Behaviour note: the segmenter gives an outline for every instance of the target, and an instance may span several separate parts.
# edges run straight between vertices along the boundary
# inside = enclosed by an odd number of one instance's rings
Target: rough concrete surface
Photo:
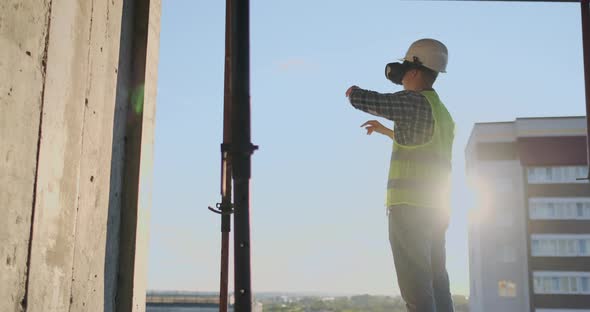
[[[22,311],[21,303],[25,296],[27,265],[31,220],[34,198],[35,173],[37,166],[38,135],[43,95],[45,50],[49,9],[49,0],[2,0],[0,4],[0,212],[0,303],[0,311]]]
[[[147,231],[151,201],[151,189],[160,6],[160,1],[132,0],[0,0],[0,214],[0,311],[116,311],[117,301],[133,301],[133,311],[144,311],[147,270]],[[139,136],[141,149],[125,156],[126,136],[129,129],[126,118],[133,68],[127,65],[122,73],[118,70],[121,47],[132,50],[131,44],[121,40],[122,15],[132,34],[136,26],[134,10],[149,6],[149,37],[146,51],[141,52],[147,55],[144,111],[138,124],[131,129]],[[133,226],[133,250],[126,255],[135,264],[133,270],[120,271],[119,242],[126,240],[119,228],[128,226],[130,221]],[[138,179],[127,181],[131,186],[124,185],[122,176],[130,164],[141,164]],[[131,189],[138,203],[132,207],[124,207],[120,194]],[[132,288],[119,291],[121,280],[133,280]],[[135,211],[121,220],[121,211]],[[135,56],[127,53],[130,60]]]
[[[110,167],[112,154],[113,122],[117,76],[116,69],[118,65],[121,15],[122,2],[100,1],[93,1],[88,59],[89,71],[86,94],[88,100],[85,104],[82,139],[83,143],[81,156],[79,190],[78,214],[76,220],[76,227],[72,281],[72,290],[70,296],[70,311],[104,311],[109,307],[105,307],[105,277],[104,264],[107,257],[106,248],[107,226],[109,199],[110,170],[104,170]]]
[[[38,167],[36,203],[32,241],[27,311],[68,311],[70,304],[75,236],[80,194],[80,168],[83,144],[84,119],[89,71],[89,42],[93,1],[79,1],[73,5],[70,1],[52,1],[51,12],[43,115]]]

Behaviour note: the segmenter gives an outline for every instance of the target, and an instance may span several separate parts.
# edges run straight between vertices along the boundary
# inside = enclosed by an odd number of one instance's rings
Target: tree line
[[[263,304],[263,312],[406,312],[405,302],[400,297],[361,295],[354,296],[329,298],[315,297],[303,297],[287,300],[276,298],[268,298],[260,300]],[[468,312],[468,299],[464,296],[454,295],[453,300],[456,312]]]

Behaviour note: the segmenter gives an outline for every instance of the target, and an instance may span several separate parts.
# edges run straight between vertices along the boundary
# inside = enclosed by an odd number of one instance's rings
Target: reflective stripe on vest
[[[403,179],[388,179],[388,189],[396,188],[401,189],[406,189],[421,190],[426,191],[434,189],[441,186],[440,184],[432,180],[426,179],[421,179],[413,178],[415,179],[407,178]]]

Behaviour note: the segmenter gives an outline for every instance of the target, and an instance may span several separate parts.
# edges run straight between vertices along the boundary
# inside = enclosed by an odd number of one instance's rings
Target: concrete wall
[[[118,302],[136,298],[137,304],[121,311],[143,311],[147,254],[147,217],[151,202],[149,194],[155,101],[159,16],[159,1],[83,0],[5,0],[0,3],[0,135],[0,236],[0,311],[115,311]],[[141,98],[143,110],[135,119],[128,118],[131,104],[129,76],[135,80],[143,72],[146,94]],[[143,71],[129,65],[120,71],[120,42],[134,47],[124,64],[150,46],[149,60],[139,65]],[[152,29],[149,45],[137,45],[136,40],[122,41],[121,25],[132,25],[131,35],[142,23]],[[127,149],[125,138],[131,133],[144,144],[140,149]],[[138,179],[121,179],[125,173],[139,162]],[[140,242],[132,247],[135,252],[124,254],[119,252],[128,241]],[[143,8],[148,11],[149,19],[135,21],[137,11]],[[136,270],[121,270],[121,263],[136,262]],[[127,206],[125,198],[142,198],[133,206]],[[137,281],[130,287],[121,287],[125,278]]]
[[[0,310],[17,311],[21,310],[21,301],[25,298],[28,254],[33,206],[35,202],[34,194],[39,138],[40,116],[42,109],[45,76],[46,42],[48,33],[49,1],[45,0],[31,1],[0,1],[0,161],[0,229]]]

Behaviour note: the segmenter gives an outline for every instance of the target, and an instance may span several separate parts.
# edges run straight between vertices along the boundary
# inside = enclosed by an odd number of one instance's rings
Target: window
[[[585,240],[579,239],[578,242],[578,249],[580,254],[586,255],[590,255],[590,240],[586,239]]]
[[[534,279],[534,290],[535,294],[590,294],[590,287],[589,282],[590,276],[590,272],[560,272],[538,271],[533,273]]]
[[[539,240],[531,240],[531,249],[532,255],[535,255],[535,253],[538,253],[541,247],[541,244]]]
[[[557,240],[558,252],[558,254],[564,255],[567,254],[567,241],[563,240]]]
[[[586,181],[580,180],[575,180],[578,178],[582,178],[587,176],[587,168],[584,166],[556,166],[554,167],[531,167],[527,168],[528,183],[533,184],[567,183],[586,183]]]
[[[586,197],[572,197],[568,198],[554,197],[534,197],[529,199],[529,218],[535,220],[552,220],[581,219],[590,220],[590,198]]]
[[[516,297],[516,285],[513,281],[505,280],[502,280],[498,281],[498,295],[501,297]]]
[[[560,281],[558,277],[552,277],[550,280],[551,285],[548,287],[550,287],[549,289],[553,288],[554,289],[559,289],[560,287]],[[549,280],[548,278],[547,280]]]
[[[574,278],[570,277],[569,280],[569,284],[570,282],[569,288],[570,292],[574,293],[578,293],[578,282],[579,284],[578,278]]]
[[[590,256],[590,235],[586,234],[579,235],[571,234],[566,235],[560,234],[533,234],[531,237],[531,252],[532,256],[543,257],[585,257]]]

